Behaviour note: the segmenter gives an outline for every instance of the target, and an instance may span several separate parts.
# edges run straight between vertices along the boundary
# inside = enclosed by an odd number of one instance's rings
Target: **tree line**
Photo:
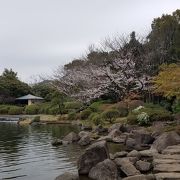
[[[158,78],[155,78],[158,74],[162,64],[176,64],[179,69],[180,57],[180,10],[176,10],[172,15],[162,15],[162,17],[156,18],[153,21],[151,25],[152,29],[146,38],[138,38],[135,32],[132,32],[129,37],[117,36],[113,38],[106,38],[104,42],[101,43],[99,47],[90,46],[89,51],[85,57],[76,59],[62,67],[59,68],[54,74],[52,84],[56,88],[67,95],[78,99],[84,102],[88,102],[100,98],[110,98],[116,101],[121,100],[132,92],[137,93],[144,94],[144,92],[158,93],[163,95],[165,88],[160,91],[155,90],[158,86]],[[179,96],[179,93],[170,93],[174,96]],[[176,69],[177,73],[172,75],[178,77],[179,73]],[[173,88],[169,87],[169,91],[173,90]],[[174,71],[172,67],[176,67],[171,65],[171,70]],[[157,84],[152,88],[152,84]],[[179,89],[179,80],[177,84]],[[168,82],[164,81],[164,83],[170,83]],[[174,87],[175,84],[171,83]],[[180,91],[177,88],[176,91]]]

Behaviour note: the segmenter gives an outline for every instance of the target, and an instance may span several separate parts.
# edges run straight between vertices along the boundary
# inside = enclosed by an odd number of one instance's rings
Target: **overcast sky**
[[[117,33],[122,34],[127,34],[134,30],[142,35],[147,34],[150,30],[150,26],[153,18],[161,16],[164,13],[171,13],[180,7],[180,0],[151,0],[147,1],[143,0],[0,0],[0,75],[4,68],[12,68],[13,70],[18,72],[20,79],[27,82],[30,81],[30,76],[38,74],[51,74],[52,70],[57,68],[58,65],[62,65],[70,61],[74,58],[79,57],[85,52],[89,44],[96,43],[100,41],[107,36],[110,36]]]

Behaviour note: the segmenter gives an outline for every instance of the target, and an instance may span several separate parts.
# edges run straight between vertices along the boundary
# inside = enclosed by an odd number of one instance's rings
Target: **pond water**
[[[77,168],[76,164],[77,160],[80,155],[85,149],[75,144],[59,146],[60,147],[53,147],[50,142],[55,138],[59,138],[67,134],[72,131],[77,132],[79,131],[78,127],[74,126],[66,125],[53,125],[31,126],[19,126],[15,123],[2,123],[1,121],[0,126],[0,179],[7,179],[30,180],[52,180],[56,177],[64,172],[77,172]],[[118,150],[121,147],[116,148],[110,148]],[[84,180],[88,178],[81,178],[81,180]]]

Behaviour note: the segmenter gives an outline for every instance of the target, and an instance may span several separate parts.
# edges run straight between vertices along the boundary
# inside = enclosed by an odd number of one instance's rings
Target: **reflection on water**
[[[77,171],[76,162],[77,159],[82,152],[82,148],[77,145],[71,145],[55,147],[51,146],[51,142],[53,138],[57,137],[61,137],[72,131],[77,132],[78,128],[74,126],[62,125],[64,126],[56,125],[47,125],[30,127],[32,126],[23,127],[19,126],[14,123],[0,123],[0,179],[9,179],[32,180],[53,180],[57,176],[62,173],[66,171]]]

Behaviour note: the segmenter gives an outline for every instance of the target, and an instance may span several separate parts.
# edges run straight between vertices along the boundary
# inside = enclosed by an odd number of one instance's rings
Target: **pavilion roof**
[[[17,100],[43,100],[43,98],[42,97],[38,97],[31,94],[30,94],[17,98],[15,99]]]

